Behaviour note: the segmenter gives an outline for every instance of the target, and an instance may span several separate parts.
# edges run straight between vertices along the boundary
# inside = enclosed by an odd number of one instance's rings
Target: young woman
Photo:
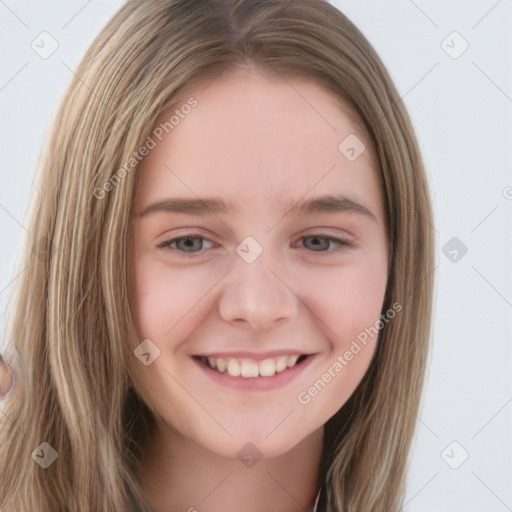
[[[247,511],[292,512],[301,510],[357,512],[398,511],[402,505],[408,455],[420,401],[428,349],[433,280],[433,239],[428,185],[410,120],[385,68],[367,40],[344,15],[325,1],[149,0],[128,2],[103,30],[84,57],[54,119],[41,160],[21,281],[13,300],[6,355],[16,375],[16,386],[0,414],[0,496],[2,511]]]

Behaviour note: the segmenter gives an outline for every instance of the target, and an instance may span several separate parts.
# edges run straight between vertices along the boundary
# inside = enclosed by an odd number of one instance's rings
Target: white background
[[[512,164],[512,1],[371,0],[337,0],[332,2],[350,17],[374,45],[389,70],[412,117],[428,171],[435,211],[435,228],[438,241],[435,322],[430,369],[412,455],[405,510],[409,512],[512,512]],[[49,118],[84,51],[122,2],[93,0],[39,1],[0,0],[0,276],[0,307],[2,324],[21,239],[25,231],[24,220],[37,159]],[[42,59],[30,46],[43,31],[48,31],[60,46],[48,59]],[[454,263],[441,250],[452,237],[457,237],[469,250]],[[451,58],[463,48],[465,39],[470,47],[457,58]],[[467,451],[469,458],[457,469],[449,467],[458,465]]]

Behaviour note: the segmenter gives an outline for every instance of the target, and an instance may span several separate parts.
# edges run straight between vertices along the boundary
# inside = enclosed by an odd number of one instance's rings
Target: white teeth
[[[232,376],[237,377],[249,378],[264,377],[270,377],[276,374],[284,371],[295,366],[300,356],[298,355],[286,355],[274,358],[270,358],[260,361],[249,359],[227,358],[205,357],[202,359],[207,361],[210,367],[222,373],[227,373]]]
[[[228,360],[227,369],[227,371],[230,375],[235,376],[240,376],[241,372],[241,367],[237,359],[232,358]]]
[[[272,359],[268,359],[261,361],[259,364],[259,374],[262,376],[273,376],[276,372],[276,365],[274,360]]]
[[[276,372],[280,372],[285,370],[287,367],[287,356],[282,356],[277,358],[276,359]]]
[[[246,360],[242,360],[241,369],[241,376],[244,377],[248,378],[253,377],[258,377],[259,373],[258,363],[256,361]]]
[[[217,368],[220,372],[224,372],[226,370],[227,366],[226,361],[222,358],[217,358],[216,362],[216,366]],[[208,358],[211,359],[215,359],[213,358]],[[210,365],[213,366],[215,365]]]
[[[287,356],[287,367],[289,368],[293,367],[296,363],[299,357],[298,355]]]

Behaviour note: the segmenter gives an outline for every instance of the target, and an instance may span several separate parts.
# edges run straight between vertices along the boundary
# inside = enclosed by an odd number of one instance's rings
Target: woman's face
[[[248,67],[222,75],[208,85],[190,90],[192,108],[175,107],[158,121],[164,123],[175,113],[172,129],[154,131],[152,138],[156,145],[142,161],[136,197],[131,268],[133,281],[132,304],[139,339],[132,348],[147,339],[135,352],[134,362],[145,388],[141,393],[174,432],[215,453],[233,458],[249,441],[266,457],[285,453],[324,425],[349,398],[367,370],[376,346],[377,336],[361,335],[379,321],[387,281],[388,249],[383,207],[378,177],[356,124],[337,106],[335,96],[312,82],[295,79],[271,79]]]

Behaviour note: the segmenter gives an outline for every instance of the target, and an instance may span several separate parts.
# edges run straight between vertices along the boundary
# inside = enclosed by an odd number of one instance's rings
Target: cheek
[[[180,368],[175,356],[180,347],[204,316],[207,302],[204,298],[212,287],[215,277],[211,271],[207,274],[199,269],[172,269],[167,265],[154,259],[141,257],[134,268],[133,295],[133,314],[138,337],[136,345],[146,338],[159,348],[160,353],[150,365],[144,366],[135,360],[135,370],[137,377],[138,391],[147,404],[156,412],[164,415],[167,422],[185,433],[191,431],[201,415],[201,410],[196,410],[191,404],[190,395],[173,380],[176,376],[182,382],[182,376],[178,377]],[[175,409],[180,410],[180,415],[169,415],[169,403]]]
[[[325,334],[327,338],[331,339],[335,349],[339,350],[350,344],[351,340],[367,327],[371,326],[378,320],[384,299],[387,280],[387,269],[385,261],[375,261],[372,265],[355,264],[347,265],[333,271],[311,274],[305,277],[304,287],[312,291],[306,292],[313,311],[323,322],[326,329]]]
[[[171,270],[168,266],[148,258],[147,262],[142,259],[138,262],[135,270],[134,291],[134,298],[133,302],[137,331],[140,336],[161,341],[168,338],[170,331],[183,322],[187,320],[200,305],[204,296],[212,286],[214,277],[211,271],[207,273],[204,269],[195,268]]]
[[[338,302],[341,310],[338,310],[338,317],[341,323],[357,326],[360,329],[365,327],[368,322],[374,323],[381,311],[384,298],[387,280],[387,272],[385,266],[376,264],[374,267],[357,267],[343,275],[340,278],[338,294]]]
[[[324,278],[317,276],[310,286],[318,292],[310,295],[312,311],[322,321],[318,323],[330,345],[328,354],[306,387],[302,388],[297,396],[298,403],[305,408],[309,417],[325,423],[343,406],[353,393],[363,378],[369,366],[377,345],[379,330],[375,328],[380,318],[387,280],[387,269],[385,265],[377,264],[371,267],[355,266],[339,269],[335,273],[325,274]]]

